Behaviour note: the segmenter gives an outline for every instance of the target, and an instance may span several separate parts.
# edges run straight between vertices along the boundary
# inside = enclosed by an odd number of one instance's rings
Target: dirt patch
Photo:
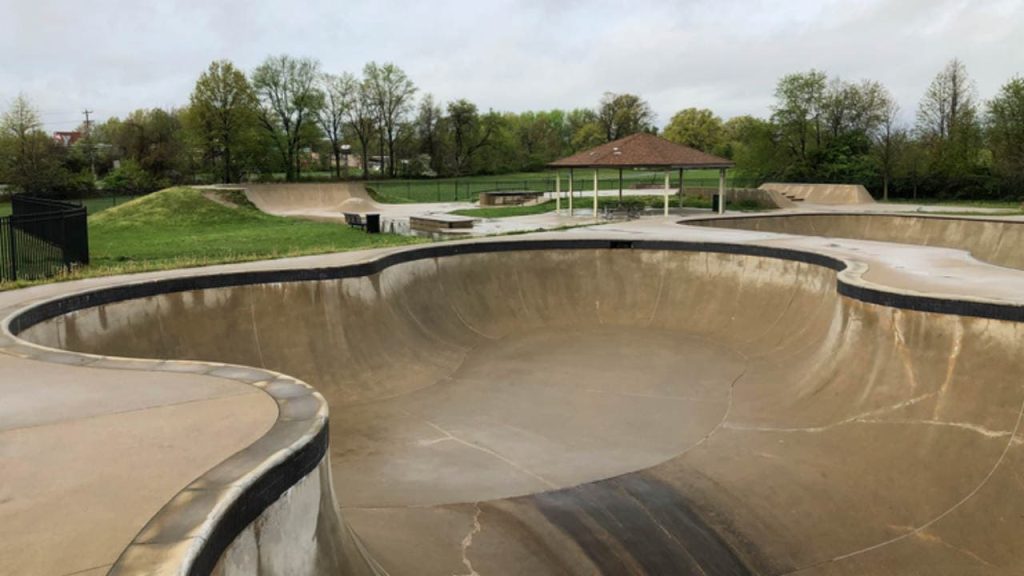
[[[254,208],[253,204],[249,201],[245,194],[244,190],[206,190],[202,191],[203,197],[223,206],[234,209],[245,208]]]

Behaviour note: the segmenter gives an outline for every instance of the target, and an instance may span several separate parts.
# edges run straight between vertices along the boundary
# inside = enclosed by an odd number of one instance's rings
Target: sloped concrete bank
[[[961,249],[969,252],[979,260],[1005,267],[1024,269],[1024,222],[996,218],[862,213],[789,213],[766,215],[749,215],[718,219],[696,219],[685,221],[688,225],[770,232],[808,236],[820,236]]]

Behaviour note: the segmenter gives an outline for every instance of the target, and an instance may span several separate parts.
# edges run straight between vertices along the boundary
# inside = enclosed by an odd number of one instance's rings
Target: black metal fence
[[[85,207],[74,203],[20,194],[11,197],[12,215],[0,219],[0,281],[30,280],[49,277],[71,269],[73,265],[89,264],[88,232]]]

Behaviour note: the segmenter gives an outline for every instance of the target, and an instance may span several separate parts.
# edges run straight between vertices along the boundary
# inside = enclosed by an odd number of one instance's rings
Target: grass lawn
[[[273,216],[260,211],[246,201],[243,193],[231,198],[238,207],[226,206],[208,199],[199,191],[187,188],[170,188],[103,211],[89,218],[91,265],[60,279],[68,279],[256,260],[417,243],[423,239],[387,234],[370,235],[342,224],[325,223]],[[30,283],[0,284],[0,289],[17,288]]]

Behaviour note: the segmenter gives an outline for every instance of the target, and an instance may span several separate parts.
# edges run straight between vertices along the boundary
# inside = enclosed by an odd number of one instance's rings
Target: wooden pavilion
[[[678,170],[680,178],[680,193],[684,190],[683,176],[686,169],[719,169],[719,213],[723,213],[725,204],[725,170],[734,166],[734,162],[675,143],[653,134],[637,133],[575,154],[550,163],[547,167],[556,171],[556,209],[561,211],[561,169],[569,169],[569,210],[572,214],[574,170],[579,169],[592,169],[594,186],[593,211],[596,218],[598,209],[598,174],[600,169],[619,169],[619,195],[622,196],[622,175],[624,169],[645,169],[664,170],[664,214],[668,216],[670,181],[671,173]]]

